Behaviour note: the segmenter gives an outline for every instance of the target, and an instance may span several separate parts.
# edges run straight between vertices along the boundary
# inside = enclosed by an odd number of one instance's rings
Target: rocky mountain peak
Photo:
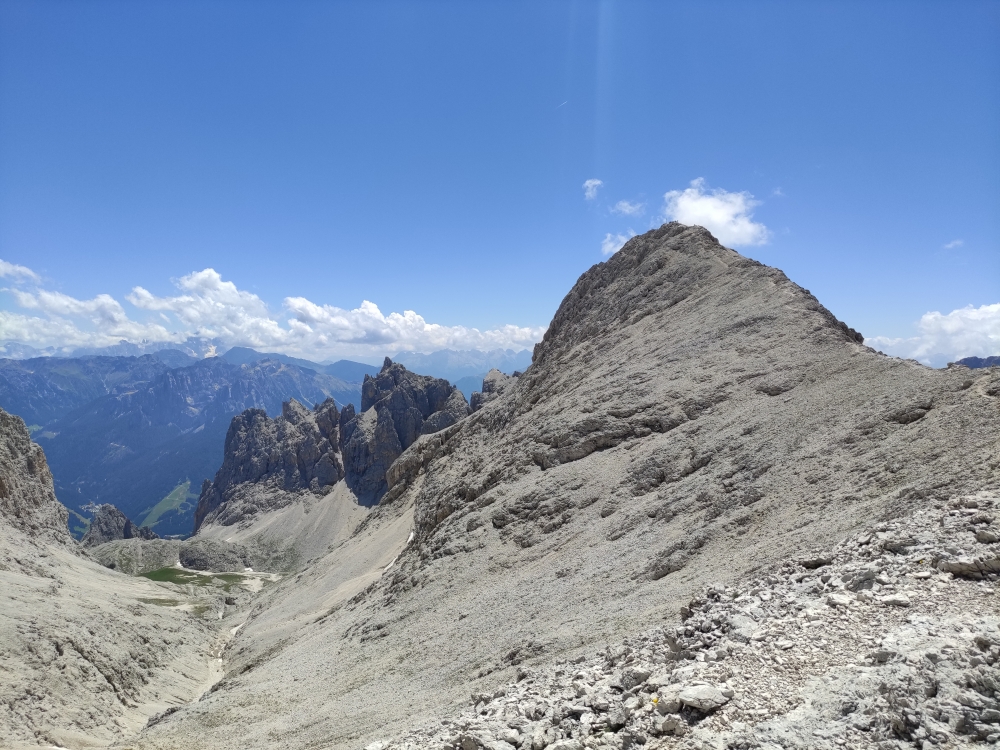
[[[519,373],[517,373],[513,376],[509,376],[496,369],[491,369],[483,379],[481,390],[472,394],[470,406],[473,412],[477,411],[488,403],[498,398],[508,385],[514,382]]]
[[[207,522],[228,525],[249,521],[260,513],[288,505],[304,493],[320,494],[345,476],[339,449],[340,416],[334,400],[330,398],[310,409],[294,399],[283,403],[281,415],[271,420],[262,409],[249,409],[233,418],[226,436],[223,463],[212,482],[204,482],[196,511],[195,531]]]
[[[92,547],[112,541],[137,538],[144,540],[159,539],[158,535],[147,526],[137,526],[119,509],[112,504],[102,504],[95,510],[89,529],[80,542],[85,546]]]
[[[795,310],[802,326],[798,334],[820,337],[827,331],[834,339],[863,344],[863,336],[837,319],[812,294],[790,281],[782,271],[762,264],[721,245],[706,228],[672,222],[630,240],[617,254],[585,272],[566,296],[534,353],[533,362],[544,360],[569,345],[582,344],[594,336],[636,324],[649,315],[671,311],[667,318],[685,323],[693,311],[709,307],[736,311],[738,320],[754,315],[754,328],[781,320],[777,308]],[[739,334],[739,326],[720,329],[716,334]],[[710,317],[700,334],[713,334]],[[688,333],[678,328],[677,334]]]
[[[66,543],[71,539],[67,526],[67,510],[56,498],[53,487],[53,480],[43,450],[31,441],[29,432],[23,420],[0,409],[0,523],[16,528],[32,537],[41,537]]]
[[[342,422],[341,443],[347,482],[362,504],[371,505],[378,501],[387,491],[386,473],[393,462],[422,434],[430,434],[451,426],[470,413],[469,406],[461,392],[446,380],[415,374],[387,357],[379,374],[374,377],[366,375],[362,388],[362,412]]]

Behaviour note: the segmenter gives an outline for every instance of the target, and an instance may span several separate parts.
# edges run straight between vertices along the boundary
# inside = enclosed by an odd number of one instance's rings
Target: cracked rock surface
[[[249,409],[232,419],[226,437],[223,463],[212,482],[205,480],[195,514],[195,532],[204,524],[228,526],[240,524],[246,526],[262,514],[279,509],[295,501],[304,493],[322,496],[345,475],[339,449],[339,413],[333,399],[327,399],[310,410],[294,399],[282,403],[282,414],[271,420],[263,409]]]
[[[657,628],[612,646],[596,656],[565,661],[547,669],[520,671],[518,680],[489,693],[472,695],[471,708],[380,746],[399,750],[437,746],[464,750],[522,748],[734,748],[958,748],[1000,741],[1000,610],[996,593],[997,574],[953,569],[956,555],[969,554],[981,560],[997,560],[1000,545],[977,543],[976,531],[991,526],[999,505],[996,494],[982,493],[934,506],[846,539],[815,565],[815,557],[786,562],[762,577],[736,586],[708,586],[681,610],[681,624]]]

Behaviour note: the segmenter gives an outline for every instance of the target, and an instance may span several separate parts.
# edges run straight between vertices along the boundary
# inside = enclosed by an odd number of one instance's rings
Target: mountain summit
[[[418,719],[449,714],[471,694],[492,696],[542,665],[585,657],[642,630],[679,625],[678,613],[704,585],[743,585],[784,560],[817,560],[814,553],[878,522],[1000,484],[998,452],[1000,376],[989,370],[934,370],[865,348],[863,338],[782,273],[724,248],[705,229],[670,223],[629,241],[617,254],[583,274],[560,306],[527,371],[469,416],[433,434],[419,435],[385,471],[387,492],[358,528],[258,606],[234,641],[224,683],[195,705],[182,708],[146,731],[136,747],[175,747],[197,740],[204,748],[268,747],[275,736],[329,747],[360,747],[401,734]],[[514,705],[525,733],[561,727],[539,696],[539,707]],[[568,696],[564,711],[587,712]],[[554,742],[550,731],[535,746]],[[455,746],[466,746],[456,726]]]

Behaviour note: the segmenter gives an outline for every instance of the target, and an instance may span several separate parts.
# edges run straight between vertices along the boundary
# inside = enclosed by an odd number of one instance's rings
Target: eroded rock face
[[[81,541],[84,546],[92,547],[112,541],[130,539],[152,540],[160,538],[152,529],[146,526],[138,527],[120,510],[112,504],[104,504],[99,506],[92,519],[90,527]]]
[[[293,399],[283,404],[282,415],[272,420],[261,409],[250,409],[233,418],[226,437],[224,461],[213,482],[204,483],[196,512],[195,531],[205,522],[229,525],[250,520],[260,513],[284,507],[304,493],[320,494],[344,477],[344,467],[338,450],[340,422],[338,410],[333,400],[328,399],[311,410]]]
[[[486,404],[496,399],[508,385],[514,382],[518,372],[513,376],[508,376],[496,369],[493,369],[484,377],[481,391],[472,393],[471,404],[471,412],[477,411]]]
[[[52,477],[43,450],[33,442],[23,420],[0,409],[0,521],[29,535],[67,542],[70,538],[67,526],[68,511],[55,497]]]
[[[341,444],[347,482],[361,504],[374,505],[387,491],[386,473],[392,464],[420,435],[435,433],[456,423],[471,412],[461,392],[445,380],[416,374],[386,358],[381,371],[376,377],[366,376],[362,389],[362,412],[342,423]]]

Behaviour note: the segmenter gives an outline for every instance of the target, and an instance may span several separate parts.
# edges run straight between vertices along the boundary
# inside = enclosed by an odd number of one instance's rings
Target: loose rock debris
[[[457,750],[582,750],[586,748],[709,748],[777,750],[781,748],[956,748],[1000,742],[1000,623],[995,586],[1000,566],[1000,549],[993,534],[997,495],[981,493],[942,503],[904,519],[885,522],[838,545],[831,553],[787,562],[771,574],[744,587],[708,587],[682,611],[682,625],[656,629],[612,647],[598,656],[544,670],[523,670],[518,681],[490,695],[472,695],[471,706],[456,717],[412,732],[394,742],[369,745],[367,750],[442,747]]]

